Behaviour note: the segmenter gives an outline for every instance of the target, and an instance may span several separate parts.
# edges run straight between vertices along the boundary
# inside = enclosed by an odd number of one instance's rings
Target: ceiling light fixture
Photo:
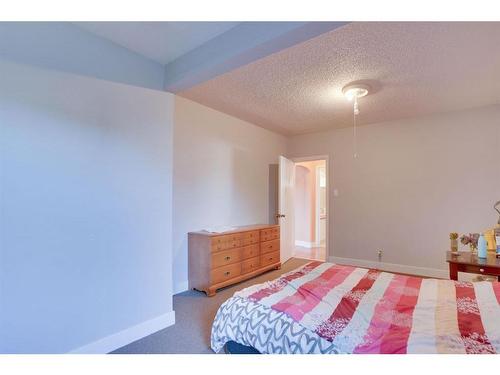
[[[353,130],[354,152],[354,158],[357,158],[357,136],[356,132],[357,128],[357,117],[359,114],[359,108],[358,99],[364,97],[369,94],[370,88],[367,84],[362,84],[352,83],[345,86],[342,90],[344,95],[349,101],[353,101]]]

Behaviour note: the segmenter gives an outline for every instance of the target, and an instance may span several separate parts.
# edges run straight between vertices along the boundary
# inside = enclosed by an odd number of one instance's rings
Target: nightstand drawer
[[[500,276],[500,270],[499,268],[484,266],[479,265],[457,264],[458,272],[462,272],[480,274],[484,274],[494,276]]]

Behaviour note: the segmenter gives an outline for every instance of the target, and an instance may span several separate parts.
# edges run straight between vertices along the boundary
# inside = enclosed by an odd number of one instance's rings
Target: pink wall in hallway
[[[325,160],[319,160],[315,161],[309,161],[296,163],[295,210],[295,226],[296,230],[295,237],[296,241],[310,242],[312,243],[316,241],[316,167],[325,165]]]

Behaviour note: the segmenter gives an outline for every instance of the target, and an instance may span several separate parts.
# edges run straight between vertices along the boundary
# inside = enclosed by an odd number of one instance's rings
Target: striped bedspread
[[[216,316],[212,330],[212,348],[217,352],[229,339],[253,347],[265,353],[500,353],[500,283],[482,282],[473,283],[421,278],[394,274],[379,271],[319,262],[312,262],[271,282],[253,286],[238,292],[221,306]]]

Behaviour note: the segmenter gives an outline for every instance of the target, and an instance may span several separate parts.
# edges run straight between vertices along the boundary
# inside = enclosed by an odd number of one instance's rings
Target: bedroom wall
[[[178,96],[175,96],[174,155],[173,254],[174,292],[180,292],[188,289],[187,232],[223,225],[233,226],[269,222],[269,165],[278,163],[278,156],[286,152],[286,138],[282,136]]]
[[[333,184],[330,190],[330,243],[329,254],[335,262],[347,257],[350,263],[370,266],[378,263],[377,250],[383,249],[382,266],[403,272],[423,273],[438,276],[446,276],[445,252],[449,246],[448,234],[453,230],[462,233],[482,231],[493,226],[499,217],[491,207],[500,197],[500,105],[471,110],[362,126],[358,132],[358,159],[353,159],[352,128],[292,137],[288,145],[288,157],[297,157],[322,154],[330,155],[330,180]],[[338,196],[334,197],[334,189],[338,190]]]
[[[106,352],[169,325],[175,321],[172,309],[171,239],[172,134],[173,98],[171,94],[16,64],[0,59],[0,353],[62,353],[74,350],[81,352]]]

